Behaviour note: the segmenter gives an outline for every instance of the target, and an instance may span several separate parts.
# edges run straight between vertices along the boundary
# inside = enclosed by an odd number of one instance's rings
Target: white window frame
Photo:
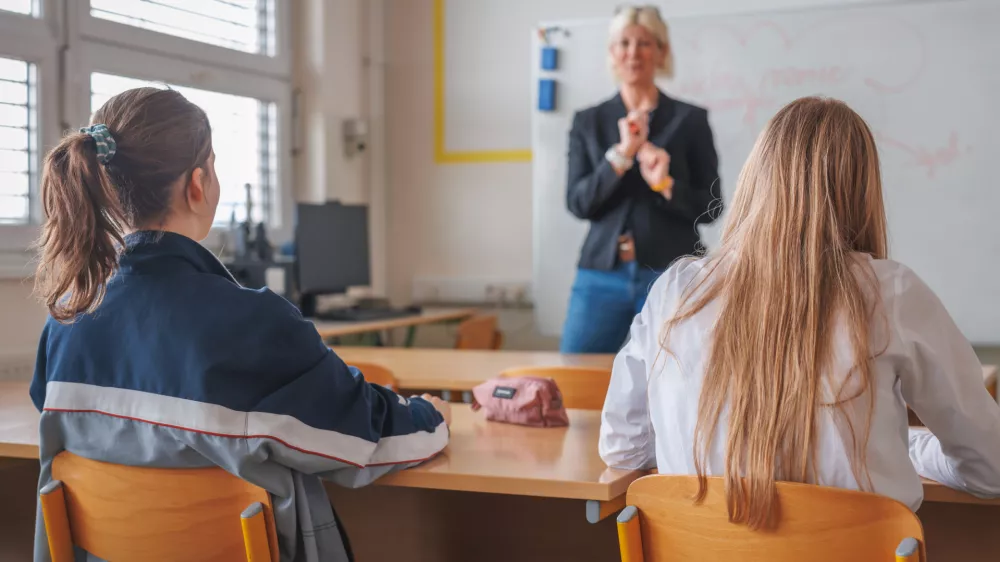
[[[275,0],[275,56],[249,53],[160,33],[90,16],[90,0],[41,0],[39,17],[0,10],[0,56],[22,60],[36,65],[38,136],[37,170],[41,170],[45,153],[59,142],[63,132],[84,124],[89,120],[91,99],[90,74],[96,72],[169,83],[274,102],[277,108],[277,186],[273,186],[269,230],[272,241],[281,242],[293,239],[295,201],[292,154],[293,146],[292,52],[291,0]],[[26,278],[31,276],[31,247],[40,235],[41,206],[37,190],[32,198],[31,221],[26,225],[0,225],[0,278]],[[218,231],[214,230],[207,243],[212,246],[218,243]]]
[[[78,21],[80,38],[87,41],[128,48],[130,52],[142,52],[163,55],[179,60],[222,67],[280,78],[290,79],[292,74],[291,39],[291,0],[275,0],[275,26],[276,56],[249,53],[174,36],[92,16],[90,12],[90,0],[70,0],[70,9],[78,12],[69,17]]]
[[[62,127],[60,105],[60,63],[58,34],[59,20],[56,0],[44,0],[42,4],[42,16],[36,17],[0,10],[0,56],[23,60],[36,66],[37,89],[36,100],[37,104],[38,150],[34,164],[41,171],[44,154],[59,141]],[[28,263],[30,259],[29,249],[40,235],[39,219],[42,213],[37,190],[31,200],[29,223],[24,225],[0,225],[0,277],[28,277],[31,273]]]
[[[92,73],[102,73],[185,86],[227,94],[249,97],[275,103],[277,107],[277,147],[278,185],[271,193],[271,213],[268,226],[269,235],[272,241],[288,241],[293,235],[294,202],[291,149],[292,89],[289,82],[219,67],[178,60],[171,57],[140,53],[103,44],[84,43],[75,57],[79,71],[79,86],[71,89],[83,92],[74,96],[78,103],[73,113],[77,118],[75,122],[85,122],[89,119],[91,98],[90,77]],[[218,240],[219,229],[215,228],[205,244],[213,247]]]
[[[85,123],[89,119],[91,98],[90,75],[95,72],[168,83],[257,99],[275,103],[277,108],[277,186],[272,186],[271,216],[267,220],[271,241],[286,241],[292,239],[295,198],[293,186],[292,137],[292,81],[291,2],[297,0],[275,0],[275,56],[245,52],[173,36],[91,16],[91,0],[62,0],[66,2],[69,42],[74,47],[65,84],[67,98],[77,102],[78,106],[65,108],[70,123]],[[216,227],[206,242],[209,246],[217,246],[219,231]]]

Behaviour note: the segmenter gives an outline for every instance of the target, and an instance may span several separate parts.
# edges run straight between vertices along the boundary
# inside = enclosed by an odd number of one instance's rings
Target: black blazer
[[[610,270],[617,265],[618,236],[630,231],[635,239],[637,261],[641,265],[659,271],[665,270],[676,258],[701,251],[700,240],[696,224],[710,223],[721,214],[722,204],[718,170],[718,159],[706,110],[671,98],[661,93],[658,107],[651,116],[649,141],[669,152],[671,158],[669,170],[674,179],[673,196],[670,201],[652,190],[641,176],[637,164],[620,178],[605,157],[606,151],[619,141],[618,120],[626,116],[627,111],[620,95],[575,115],[569,143],[567,206],[574,215],[591,223],[578,266],[585,269]],[[671,127],[671,121],[678,112],[686,114],[679,126]]]

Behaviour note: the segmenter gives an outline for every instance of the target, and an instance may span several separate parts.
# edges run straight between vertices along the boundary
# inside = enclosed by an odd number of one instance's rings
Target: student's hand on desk
[[[420,397],[429,402],[442,416],[449,427],[451,423],[451,408],[449,403],[438,398],[428,394],[425,394]]]
[[[659,192],[668,200],[672,198],[672,191],[673,183],[669,175],[670,155],[663,149],[647,142],[642,146],[637,155],[642,177],[654,190],[659,187]]]

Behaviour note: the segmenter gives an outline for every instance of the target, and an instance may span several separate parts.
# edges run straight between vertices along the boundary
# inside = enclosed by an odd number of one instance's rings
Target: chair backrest
[[[456,349],[479,350],[497,350],[502,346],[503,340],[502,333],[497,330],[498,319],[493,315],[478,315],[461,322],[457,328]]]
[[[98,462],[64,452],[53,458],[52,479],[60,482],[72,543],[98,557],[107,560],[142,560],[148,562],[186,560],[247,561],[249,548],[241,524],[241,513],[252,504],[259,503],[262,507],[271,560],[279,561],[278,546],[269,493],[219,468],[173,469],[134,467]],[[46,529],[53,528],[55,522],[45,513]]]
[[[890,498],[869,493],[795,483],[778,483],[780,517],[776,528],[768,531],[752,531],[746,525],[729,523],[722,478],[710,478],[707,497],[703,503],[695,504],[692,499],[697,491],[697,478],[693,476],[654,475],[635,480],[628,489],[626,503],[638,508],[644,562],[674,561],[701,562],[735,560],[743,562],[852,562],[856,560],[892,560],[900,542],[907,538],[917,539],[923,551],[923,531],[919,518],[906,506]]]
[[[549,378],[553,379],[560,389],[565,407],[575,409],[602,410],[610,382],[611,368],[593,367],[555,366],[535,366],[509,369],[500,374],[504,377],[514,377],[527,376]]]
[[[373,384],[377,384],[388,388],[394,391],[398,390],[398,381],[391,370],[381,365],[373,363],[357,362],[353,362],[348,365],[356,367],[363,375],[366,381]]]

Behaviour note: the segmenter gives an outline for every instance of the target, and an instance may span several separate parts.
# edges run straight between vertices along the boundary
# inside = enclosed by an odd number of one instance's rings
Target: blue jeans
[[[572,290],[560,347],[561,353],[617,353],[626,341],[632,321],[644,305],[649,289],[660,273],[641,266],[636,262],[621,263],[611,272],[579,268]]]

